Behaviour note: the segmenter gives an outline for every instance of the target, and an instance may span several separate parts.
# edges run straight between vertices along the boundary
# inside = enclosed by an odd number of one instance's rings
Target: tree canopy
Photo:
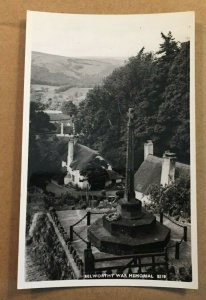
[[[87,179],[90,185],[90,188],[91,190],[102,189],[105,187],[105,183],[107,178],[107,173],[106,169],[107,167],[107,163],[103,160],[101,160],[97,158],[96,158],[90,162],[81,172],[81,175],[85,176]]]
[[[77,112],[77,108],[75,104],[71,101],[64,101],[61,108],[62,112],[67,115],[70,115],[71,117],[76,116]]]
[[[135,147],[135,166],[137,169],[143,159],[143,143],[148,139],[152,139],[155,144],[155,154],[161,156],[165,150],[169,149],[176,153],[179,161],[189,163],[190,156],[189,133],[189,60],[189,42],[180,43],[175,41],[170,31],[167,35],[161,34],[163,40],[157,53],[146,53],[143,47],[136,56],[129,58],[128,62],[123,66],[114,70],[112,74],[105,79],[103,85],[97,86],[88,92],[86,99],[80,104],[76,118],[76,129],[80,135],[80,139],[82,143],[100,152],[113,166],[117,170],[121,172],[125,167],[126,145],[126,132],[127,112],[129,107],[134,107]]]
[[[29,145],[28,168],[28,184],[34,183],[37,185],[44,185],[45,181],[46,180],[55,174],[55,175],[59,175],[61,172],[61,158],[59,154],[58,149],[59,143],[57,138],[53,137],[51,142],[51,137],[47,134],[56,129],[54,125],[50,123],[50,119],[48,115],[42,111],[45,108],[39,103],[31,102],[30,109],[30,124]],[[37,137],[41,134],[41,138]],[[56,139],[56,141],[53,140]]]

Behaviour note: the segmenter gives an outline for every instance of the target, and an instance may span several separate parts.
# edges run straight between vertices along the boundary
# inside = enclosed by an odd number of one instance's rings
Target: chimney
[[[152,156],[153,154],[153,144],[152,140],[148,140],[145,144],[144,142],[144,161],[147,157],[147,156],[151,154]]]
[[[70,165],[72,162],[74,158],[74,145],[75,145],[77,141],[77,137],[73,135],[70,135],[68,144],[68,148],[67,163],[67,170],[69,170]]]
[[[176,158],[175,153],[171,153],[170,151],[165,151],[164,155],[163,156],[162,165],[161,180],[160,184],[164,186],[169,185],[173,183],[175,178],[175,168]]]
[[[64,125],[62,121],[61,126],[61,131],[60,135],[61,135],[65,134],[63,133],[64,129]]]
[[[70,165],[72,162],[74,158],[74,146],[76,143],[79,135],[77,134],[75,134],[75,127],[74,118],[72,121],[73,133],[70,135],[69,136],[68,148],[67,165],[67,172],[69,169]]]

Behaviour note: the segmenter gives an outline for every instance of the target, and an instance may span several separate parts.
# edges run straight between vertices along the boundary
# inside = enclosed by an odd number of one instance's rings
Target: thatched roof
[[[73,170],[80,170],[80,171],[86,168],[94,159],[98,159],[100,155],[99,155],[98,151],[96,151],[86,146],[76,143],[74,146],[74,158],[70,166]],[[118,173],[113,170],[110,170],[106,169],[106,170],[108,177],[109,180],[123,179],[124,177]],[[63,161],[67,161],[68,142],[63,145],[63,153],[62,157]]]
[[[93,150],[86,146],[82,145],[78,143],[75,143],[74,148],[74,157],[73,161],[70,165],[71,168],[75,170],[83,170],[92,160],[96,158],[99,154],[97,151]],[[65,143],[63,144],[62,151],[62,159],[63,161],[67,161],[68,147],[68,139],[66,138],[64,139]]]
[[[74,146],[74,157],[73,161],[70,166],[72,169],[81,170],[88,166],[89,163],[99,155],[97,151],[93,150],[86,146],[76,143]]]
[[[146,195],[148,194],[149,187],[154,184],[160,184],[161,179],[162,163],[162,158],[152,155],[148,155],[147,157],[140,166],[136,173],[135,172],[134,180],[134,184],[135,190],[142,193]],[[182,174],[189,174],[190,170],[190,166],[182,163],[176,162],[175,177],[179,177],[181,173]]]

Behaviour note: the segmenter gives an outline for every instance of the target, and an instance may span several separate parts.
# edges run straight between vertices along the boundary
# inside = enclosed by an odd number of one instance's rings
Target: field
[[[59,86],[53,86],[38,84],[32,84],[31,87],[31,101],[36,101],[45,104],[47,109],[56,110],[61,110],[61,106],[64,101],[72,101],[75,105],[79,105],[79,103],[85,99],[87,92],[92,88],[81,87]]]

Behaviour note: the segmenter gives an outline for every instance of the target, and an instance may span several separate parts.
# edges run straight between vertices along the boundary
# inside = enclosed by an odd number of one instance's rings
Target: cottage
[[[182,174],[190,174],[190,166],[182,163],[176,162],[175,154],[168,151],[164,153],[162,158],[158,157],[153,154],[153,144],[151,140],[144,144],[144,160],[143,162],[135,174],[134,178],[135,194],[136,199],[140,200],[146,203],[149,201],[149,190],[150,186],[155,184],[160,185],[166,186],[167,185],[171,185],[174,181],[178,177]]]
[[[91,189],[91,183],[88,179],[89,176],[83,175],[86,169],[91,167],[95,163],[103,170],[102,175],[100,174],[93,180],[98,183],[101,188],[107,187],[112,184],[121,183],[124,177],[112,170],[112,166],[96,151],[86,146],[77,143],[78,136],[74,134],[69,135],[63,133],[63,125],[62,127],[61,134],[57,135],[58,136],[64,137],[65,141],[66,141],[68,146],[66,147],[65,151],[62,156],[62,167],[66,167],[67,173],[64,179],[64,185],[71,184],[81,189]]]
[[[44,110],[44,113],[48,114],[50,118],[50,122],[53,123],[59,123],[59,124],[63,123],[64,125],[69,123],[69,124],[71,123],[72,125],[72,120],[71,116],[64,114],[60,111],[56,110]]]

